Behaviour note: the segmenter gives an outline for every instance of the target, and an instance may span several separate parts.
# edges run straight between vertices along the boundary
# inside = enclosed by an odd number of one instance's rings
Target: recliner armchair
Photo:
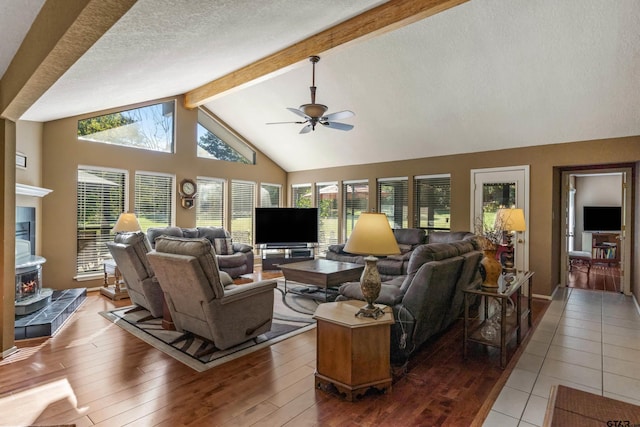
[[[214,246],[219,267],[223,271],[227,273],[233,278],[239,277],[240,275],[253,273],[254,269],[254,255],[252,246],[240,243],[232,242],[230,233],[225,229],[217,227],[202,227],[192,228],[170,227],[160,227],[147,229],[147,236],[152,248],[155,248],[155,242],[157,237],[162,236],[169,236],[191,238],[207,238]]]
[[[273,311],[275,280],[266,280],[243,285],[225,284],[221,281],[221,277],[215,253],[209,240],[205,238],[186,238],[162,236],[156,239],[155,252],[148,253],[148,257],[163,290],[168,307],[177,330],[192,333],[209,340],[219,349],[225,349],[256,337],[270,330],[273,316]]]
[[[113,242],[107,242],[106,244],[125,282],[129,296],[132,302],[148,310],[153,317],[162,317],[164,296],[161,288],[147,259],[147,254],[151,249],[148,241],[142,232],[117,233]]]

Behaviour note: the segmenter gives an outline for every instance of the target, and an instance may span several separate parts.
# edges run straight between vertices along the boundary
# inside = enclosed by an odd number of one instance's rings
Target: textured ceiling
[[[45,0],[0,0],[0,36],[2,41],[0,43],[0,77],[3,76],[23,40],[33,21],[37,15]]]
[[[301,124],[265,125],[269,122],[298,120],[287,108],[310,102],[311,64],[305,60],[290,70],[220,97],[205,105],[281,166],[290,171],[602,138],[640,135],[640,0],[474,0],[403,28],[323,54],[316,68],[317,102],[328,105],[329,112],[350,109],[357,115],[343,122],[356,125],[350,133],[321,127],[311,134],[299,135]],[[229,0],[215,1],[141,0],[21,118],[44,121],[183,93],[375,6],[379,1],[315,1],[279,0],[266,2]],[[0,19],[0,35],[5,32]]]

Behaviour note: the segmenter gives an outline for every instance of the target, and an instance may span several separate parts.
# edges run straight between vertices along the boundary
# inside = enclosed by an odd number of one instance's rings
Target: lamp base
[[[359,311],[354,315],[357,317],[366,317],[376,319],[383,316],[386,313],[379,307],[375,306],[371,306],[371,308],[368,304],[359,309]]]

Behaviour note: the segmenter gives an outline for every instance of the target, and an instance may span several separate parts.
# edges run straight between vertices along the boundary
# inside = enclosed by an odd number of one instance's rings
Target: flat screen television
[[[255,208],[255,243],[283,247],[318,242],[318,212],[317,208]]]
[[[600,231],[621,231],[621,206],[583,206],[583,213],[584,231],[589,231],[593,232]]]

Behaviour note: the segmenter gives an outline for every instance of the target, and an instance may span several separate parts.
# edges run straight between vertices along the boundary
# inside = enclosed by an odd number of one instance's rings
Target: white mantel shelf
[[[22,195],[38,197],[43,197],[47,195],[53,191],[53,190],[45,188],[27,185],[25,184],[16,183],[16,195]]]

